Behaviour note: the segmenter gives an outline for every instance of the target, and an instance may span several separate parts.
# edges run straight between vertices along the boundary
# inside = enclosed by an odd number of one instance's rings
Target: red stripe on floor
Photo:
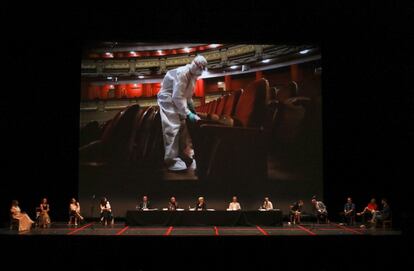
[[[146,227],[142,228],[138,227],[129,227],[130,230],[156,230],[163,231],[167,228],[166,227],[160,228],[150,228]]]
[[[256,226],[258,230],[262,233],[264,234],[262,235],[269,235],[267,232],[260,227],[258,226]]]
[[[171,235],[170,234],[173,229],[172,225],[171,227],[169,227],[167,231],[164,235],[165,236]]]
[[[71,235],[88,227],[92,225],[93,223],[94,225],[93,221],[92,223],[90,223],[80,228],[74,230],[68,233],[67,234],[67,235]]]
[[[356,230],[354,230],[344,226],[338,224],[332,223],[333,224],[339,227],[340,228],[345,230],[346,231],[354,233],[360,234],[362,235],[363,233]]]
[[[313,232],[308,229],[305,228],[305,227],[298,225],[297,226],[297,227],[303,230],[304,231],[305,231],[311,235],[317,235],[317,234]]]
[[[300,231],[300,229],[294,228],[268,228],[263,230],[272,231]]]
[[[187,231],[198,230],[211,231],[211,227],[199,228],[190,228],[192,227],[185,228],[181,228],[177,227],[174,230],[178,231],[179,230],[185,231],[189,230]]]
[[[216,237],[217,236],[219,235],[218,229],[215,225],[214,227]]]
[[[116,235],[120,235],[126,231],[129,227],[127,226],[123,228],[123,229],[116,233]]]
[[[221,231],[253,231],[257,230],[253,227],[249,228],[220,228]]]

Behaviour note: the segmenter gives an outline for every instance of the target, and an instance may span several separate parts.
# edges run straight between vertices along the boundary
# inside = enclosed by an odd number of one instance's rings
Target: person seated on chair
[[[173,197],[175,196],[171,197],[168,205],[168,210],[171,211],[176,211],[178,207],[178,204],[175,197]]]
[[[149,201],[147,196],[145,195],[144,194],[142,201],[138,206],[137,204],[137,209],[140,210],[147,210],[151,208],[150,201]]]
[[[25,212],[21,212],[21,211],[18,205],[19,204],[17,200],[13,200],[12,202],[10,211],[12,219],[18,220],[19,224],[18,230],[21,231],[31,230],[30,229],[31,227],[34,222],[30,218]]]
[[[318,201],[316,197],[314,196],[311,201],[313,205],[314,213],[316,217],[318,225],[321,221],[323,221],[327,222],[328,217],[327,219],[328,214],[327,209],[325,205],[322,201]]]
[[[241,207],[239,202],[238,201],[236,196],[233,196],[232,199],[232,203],[231,201],[227,210],[230,211],[237,211],[241,210]]]
[[[352,198],[348,196],[347,201],[344,206],[344,211],[341,215],[343,219],[343,223],[340,223],[340,225],[343,225],[345,222],[347,225],[351,225],[354,223],[355,219],[355,205],[352,201]]]
[[[77,224],[78,221],[82,221],[85,219],[81,216],[80,211],[80,206],[79,202],[77,202],[75,198],[72,198],[69,205],[69,211],[70,219],[68,224],[71,224],[72,220],[73,217],[74,219],[74,225],[78,225]]]
[[[269,197],[265,197],[264,200],[263,204],[260,207],[261,210],[271,210],[273,209],[273,205],[271,201],[270,202]]]
[[[198,201],[196,204],[195,210],[200,211],[205,211],[207,208],[204,197],[200,197],[199,196]]]
[[[363,211],[356,214],[358,216],[362,216],[362,223],[361,227],[364,227],[368,219],[369,222],[373,222],[372,220],[374,212],[378,210],[378,206],[377,206],[375,198],[372,198]]]
[[[111,224],[113,223],[113,219],[111,206],[109,202],[106,197],[103,197],[101,200],[100,204],[101,214],[101,222],[104,223],[105,227],[108,223],[108,220]]]
[[[290,223],[296,224],[300,224],[301,214],[302,211],[302,207],[304,204],[303,200],[299,200],[290,206]]]
[[[383,198],[381,201],[382,206],[382,210],[378,211],[376,211],[373,213],[373,217],[372,219],[374,223],[381,222],[382,222],[385,220],[390,220],[391,218],[391,210],[387,199]]]
[[[39,224],[39,226],[44,228],[48,227],[51,223],[51,221],[48,213],[49,213],[50,208],[48,203],[47,198],[43,198],[40,204]]]

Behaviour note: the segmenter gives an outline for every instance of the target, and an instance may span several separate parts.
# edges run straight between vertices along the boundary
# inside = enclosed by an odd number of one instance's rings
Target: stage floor
[[[337,223],[323,224],[313,224],[289,225],[285,222],[283,227],[270,227],[266,226],[246,227],[216,227],[212,226],[200,227],[131,227],[127,226],[123,223],[116,223],[113,225],[104,226],[97,222],[93,222],[78,226],[70,226],[65,223],[52,223],[51,228],[35,228],[29,231],[21,232],[7,228],[0,228],[0,235],[59,235],[112,236],[118,235],[127,236],[221,236],[296,236],[345,235],[401,235],[401,231],[393,229],[373,228],[361,228],[358,226],[342,226]]]

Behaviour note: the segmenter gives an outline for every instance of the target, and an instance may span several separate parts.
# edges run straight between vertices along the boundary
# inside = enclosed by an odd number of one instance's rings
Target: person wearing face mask
[[[165,76],[162,82],[160,91],[157,96],[158,104],[160,108],[161,121],[163,133],[163,138],[165,150],[164,160],[169,170],[174,171],[182,171],[188,168],[188,163],[190,168],[195,169],[195,160],[192,158],[193,152],[190,147],[191,141],[185,123],[186,119],[191,122],[197,122],[200,118],[195,111],[192,98],[194,91],[195,83],[197,79],[207,67],[207,61],[203,56],[199,55],[190,64],[168,71]]]

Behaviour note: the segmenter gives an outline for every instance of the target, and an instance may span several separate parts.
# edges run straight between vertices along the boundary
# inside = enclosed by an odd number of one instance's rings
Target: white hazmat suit
[[[193,102],[192,98],[197,77],[201,75],[206,68],[207,64],[207,60],[202,56],[197,56],[191,64],[168,71],[165,76],[162,82],[161,89],[157,96],[158,104],[160,108],[161,121],[163,133],[165,152],[164,159],[168,166],[169,170],[178,171],[184,170],[188,167],[183,160],[178,157],[183,154],[185,148],[187,148],[190,142],[188,132],[185,126],[185,122],[186,118],[193,122],[197,122],[200,118],[193,112]],[[192,167],[195,167],[195,161],[193,161]]]

